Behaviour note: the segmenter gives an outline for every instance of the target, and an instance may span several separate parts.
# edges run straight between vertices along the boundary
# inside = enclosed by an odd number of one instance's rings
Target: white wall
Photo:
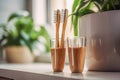
[[[14,12],[18,10],[23,10],[25,8],[24,3],[25,0],[0,0],[0,23],[5,23],[7,20],[9,15]]]
[[[32,14],[34,15],[32,15],[36,25],[45,24],[46,22],[46,0],[34,0],[32,1],[33,9],[33,10]]]

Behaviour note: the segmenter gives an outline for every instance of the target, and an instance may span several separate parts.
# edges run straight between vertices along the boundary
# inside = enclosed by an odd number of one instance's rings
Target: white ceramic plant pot
[[[32,54],[28,48],[29,47],[23,46],[8,46],[10,47],[6,47],[5,50],[6,57],[6,61],[10,63],[29,63],[33,62],[34,58],[33,54]]]
[[[87,50],[86,61],[86,65],[88,68],[88,70],[103,71],[120,71],[120,10],[115,10],[117,11],[110,11],[99,13],[95,13],[84,16],[81,19],[80,17],[79,27],[80,35],[82,36],[86,36],[87,40]]]

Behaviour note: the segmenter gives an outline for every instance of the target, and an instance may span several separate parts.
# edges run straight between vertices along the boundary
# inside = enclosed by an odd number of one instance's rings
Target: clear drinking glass
[[[65,58],[65,54],[66,50],[65,47],[60,47],[60,38],[59,41],[59,47],[55,45],[58,43],[56,43],[56,39],[52,39],[50,40],[51,52],[52,66],[54,72],[62,72],[64,68]]]
[[[79,73],[83,72],[85,59],[86,47],[86,41],[85,37],[68,37],[67,39],[68,51],[68,55],[70,68],[71,72],[74,72],[72,73],[77,72],[75,73],[79,72]]]

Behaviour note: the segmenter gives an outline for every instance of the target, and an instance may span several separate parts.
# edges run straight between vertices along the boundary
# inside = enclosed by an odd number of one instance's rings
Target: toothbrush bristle
[[[54,10],[54,22],[55,24],[58,20],[58,16],[59,10]]]
[[[57,10],[54,10],[54,20],[53,20],[55,24],[57,21]]]

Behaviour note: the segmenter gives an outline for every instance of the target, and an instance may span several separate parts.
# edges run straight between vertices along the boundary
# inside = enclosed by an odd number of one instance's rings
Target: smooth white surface
[[[78,80],[120,80],[120,72],[87,72],[82,74],[78,73],[71,73],[69,69],[69,66],[66,65],[64,71],[64,72],[57,73],[53,73],[52,70],[51,64],[40,63],[37,63],[33,64],[0,64],[0,76],[3,75],[4,69],[11,70],[15,71],[13,70],[20,72],[18,71],[22,72],[21,71],[25,72],[29,72],[35,74],[33,73],[37,74],[36,73],[40,75],[42,74],[48,76],[52,76],[53,78],[53,76],[57,78],[58,77],[62,77],[64,80],[64,78],[68,80],[72,80],[70,79],[75,80],[73,79]],[[52,79],[47,79],[50,80]],[[2,70],[2,74],[1,72]],[[10,74],[9,75],[10,77]],[[12,74],[11,75],[12,77]]]
[[[86,56],[86,65],[88,68],[88,70],[106,71],[120,71],[120,10],[115,10],[113,11],[107,11],[100,13],[95,13],[87,15],[84,16],[80,18],[80,22],[79,31],[80,36],[85,36],[87,40],[86,45],[87,43]]]

